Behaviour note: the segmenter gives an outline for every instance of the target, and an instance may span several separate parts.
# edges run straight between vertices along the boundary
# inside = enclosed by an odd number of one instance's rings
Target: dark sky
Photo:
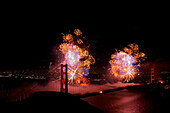
[[[52,47],[56,45],[62,37],[61,33],[72,33],[75,28],[77,28],[81,30],[91,45],[91,54],[95,57],[97,65],[107,65],[111,55],[115,52],[115,49],[122,49],[126,46],[131,43],[135,43],[139,45],[140,51],[145,53],[148,58],[148,61],[153,61],[158,58],[161,58],[169,61],[169,36],[169,24],[166,18],[162,17],[161,18],[149,17],[147,15],[142,18],[138,17],[126,16],[122,16],[121,18],[111,17],[104,16],[104,18],[98,18],[104,15],[94,16],[87,16],[79,21],[69,21],[55,18],[54,20],[51,16],[41,16],[34,14],[21,16],[19,13],[19,15],[11,16],[4,19],[5,20],[0,22],[3,23],[1,36],[0,43],[0,52],[1,50],[0,59],[0,68],[3,69],[14,68],[18,68],[23,67],[28,68],[39,65],[48,65],[51,57],[51,53]],[[79,20],[78,16],[76,20]],[[61,18],[65,18],[59,16]],[[70,18],[66,16],[68,19]]]

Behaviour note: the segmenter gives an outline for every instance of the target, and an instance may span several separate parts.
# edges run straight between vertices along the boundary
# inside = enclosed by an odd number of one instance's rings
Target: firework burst
[[[139,48],[137,44],[129,44],[128,46],[123,49],[123,51],[119,51],[118,53],[118,51],[114,54],[111,55],[111,59],[109,63],[110,63],[111,66],[110,73],[120,80],[128,81],[134,79],[135,75],[137,75],[138,71],[138,67],[139,67],[142,60],[144,60],[145,54],[141,52],[139,52]]]
[[[74,32],[74,34],[63,34],[63,44],[62,42],[59,46],[59,50],[56,50],[56,52],[58,52],[63,55],[57,55],[61,57],[56,60],[59,62],[55,64],[59,65],[62,63],[63,64],[68,64],[68,76],[69,82],[73,84],[76,83],[81,83],[77,81],[82,81],[80,80],[85,79],[85,76],[88,76],[90,67],[90,65],[95,63],[95,60],[92,55],[89,54],[89,49],[90,45],[88,43],[86,39],[82,34],[82,33],[79,29],[75,29]],[[59,68],[55,68],[55,69],[59,71]],[[54,67],[58,67],[60,66],[56,66]]]

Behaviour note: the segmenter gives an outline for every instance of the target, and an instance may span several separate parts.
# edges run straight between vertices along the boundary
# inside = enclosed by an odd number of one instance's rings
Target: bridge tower
[[[152,65],[151,68],[151,83],[154,83],[155,81],[155,72],[154,65]]]
[[[65,93],[68,93],[68,81],[67,68],[67,64],[65,65],[61,64],[61,87],[60,91],[63,92],[65,91]],[[63,85],[64,86],[65,83],[65,89],[64,89]]]

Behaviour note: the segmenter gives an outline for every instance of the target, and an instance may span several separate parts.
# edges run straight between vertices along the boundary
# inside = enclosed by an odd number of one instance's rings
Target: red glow
[[[81,83],[80,86],[89,86],[89,84],[85,83]]]

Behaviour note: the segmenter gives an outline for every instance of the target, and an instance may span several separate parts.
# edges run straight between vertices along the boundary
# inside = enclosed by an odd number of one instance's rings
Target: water
[[[127,89],[119,91],[112,92],[105,94],[89,97],[83,98],[83,99],[93,106],[94,106],[101,110],[105,113],[162,113],[170,111],[170,97],[169,92],[162,92],[157,90],[153,90],[150,88],[145,87],[141,86],[143,87],[139,87]]]

